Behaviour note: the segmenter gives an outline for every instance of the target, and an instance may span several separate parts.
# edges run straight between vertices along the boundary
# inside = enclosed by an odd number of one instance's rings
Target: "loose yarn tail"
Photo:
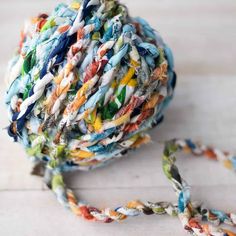
[[[98,221],[106,223],[110,223],[116,221],[122,221],[131,216],[137,216],[141,214],[149,215],[153,214],[162,215],[167,214],[171,216],[178,216],[185,230],[193,235],[230,236],[236,236],[236,233],[230,231],[220,226],[220,225],[224,224],[236,227],[236,213],[226,213],[222,211],[214,209],[209,209],[201,204],[191,201],[190,196],[190,190],[189,186],[181,176],[177,167],[175,164],[176,159],[175,155],[177,151],[183,151],[194,155],[195,156],[204,156],[210,159],[219,161],[226,167],[232,170],[236,170],[236,157],[227,152],[223,152],[217,149],[196,143],[195,143],[188,139],[183,140],[179,139],[175,139],[167,142],[165,144],[162,160],[162,164],[163,170],[166,176],[171,182],[178,199],[178,204],[174,204],[170,202],[155,202],[155,203],[147,201],[143,202],[138,200],[130,201],[124,206],[118,207],[114,209],[107,208],[103,209],[99,209],[91,206],[77,199],[73,191],[66,187],[62,173],[58,168],[51,169],[47,168],[45,174],[45,180],[47,184],[53,191],[55,193],[58,200],[63,206],[70,210],[76,215],[91,221]]]

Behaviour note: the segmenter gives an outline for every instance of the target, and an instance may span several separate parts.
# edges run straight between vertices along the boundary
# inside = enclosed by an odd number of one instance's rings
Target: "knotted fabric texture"
[[[136,201],[129,202],[126,206],[117,208],[113,210],[107,209],[100,210],[77,200],[73,192],[66,187],[63,178],[63,172],[78,170],[89,170],[106,164],[113,160],[126,154],[128,150],[135,149],[148,142],[150,138],[146,132],[163,121],[163,111],[167,107],[173,96],[176,80],[172,53],[159,34],[151,28],[147,22],[141,18],[131,18],[126,7],[115,0],[82,0],[74,1],[69,5],[59,4],[50,15],[42,14],[30,20],[26,25],[21,34],[21,39],[16,54],[10,62],[7,75],[8,81],[8,87],[5,100],[9,114],[10,124],[8,128],[8,134],[23,145],[28,155],[36,163],[32,174],[39,174],[42,166],[45,182],[55,193],[59,202],[67,208],[89,220],[107,222],[120,221],[130,216],[136,216],[141,213],[148,214],[167,214],[179,216],[185,229],[194,235],[218,235],[230,236],[235,234],[224,229],[208,224],[202,224],[201,219],[216,224],[226,223],[235,226],[236,222],[236,216],[232,213],[226,213],[216,210],[204,208],[199,204],[192,203],[190,199],[189,187],[181,177],[175,164],[174,152],[180,149],[187,150],[197,155],[202,154],[223,161],[230,169],[236,169],[235,156],[195,144],[189,140],[172,140],[166,143],[163,158],[163,168],[166,175],[171,182],[178,197],[178,204],[163,202],[156,203]]]

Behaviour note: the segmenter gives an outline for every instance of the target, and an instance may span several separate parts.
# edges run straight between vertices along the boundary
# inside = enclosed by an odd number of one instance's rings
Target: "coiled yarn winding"
[[[131,18],[126,8],[115,1],[105,1],[92,0],[88,1],[75,2],[70,6],[62,4],[58,5],[50,16],[42,15],[33,19],[23,32],[18,52],[10,64],[9,78],[11,83],[7,93],[6,103],[8,104],[11,122],[8,131],[9,135],[24,145],[28,154],[35,157],[40,161],[47,161],[49,166],[63,169],[87,169],[94,168],[126,153],[129,149],[136,148],[147,141],[146,131],[159,123],[162,119],[164,109],[172,98],[176,79],[173,69],[173,61],[171,51],[164,43],[159,35],[142,18]]]

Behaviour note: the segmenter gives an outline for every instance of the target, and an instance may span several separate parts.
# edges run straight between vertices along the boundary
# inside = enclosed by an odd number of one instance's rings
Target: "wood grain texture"
[[[75,189],[81,199],[85,200],[98,207],[114,207],[124,204],[128,201],[134,199],[157,201],[165,200],[176,201],[175,195],[169,183],[163,175],[161,167],[161,157],[162,145],[158,142],[175,137],[189,137],[236,153],[236,111],[235,107],[236,101],[235,91],[236,87],[236,0],[150,0],[146,1],[136,0],[123,0],[128,6],[132,15],[139,15],[148,20],[154,28],[160,31],[174,52],[177,72],[179,78],[174,100],[165,113],[165,122],[151,132],[153,142],[106,167],[89,172],[78,172],[65,175],[68,185]],[[30,175],[31,165],[23,149],[8,138],[5,130],[0,130],[0,235],[19,236],[43,235],[47,236],[74,235],[132,235],[159,235],[163,236],[172,235],[179,236],[185,234],[178,219],[165,216],[143,216],[128,220],[120,224],[115,223],[108,225],[89,223],[77,218],[58,204],[53,194],[45,187],[40,178]],[[226,170],[217,163],[200,158],[195,158],[191,156],[179,155],[178,164],[183,175],[192,187],[193,199],[205,202],[207,206],[236,212],[236,175]],[[4,73],[7,61],[13,51],[24,19],[41,12],[49,12],[58,1],[54,0],[42,0],[38,1],[24,0],[9,0],[7,5],[5,1],[0,1],[0,35],[1,39],[0,58],[0,95],[0,110],[1,114],[0,127],[5,128],[8,123],[3,101],[4,87]]]

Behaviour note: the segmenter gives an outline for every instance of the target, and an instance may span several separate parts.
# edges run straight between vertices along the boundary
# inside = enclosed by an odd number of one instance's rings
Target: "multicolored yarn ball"
[[[149,141],[147,131],[160,123],[163,119],[164,110],[172,99],[176,81],[172,53],[159,34],[149,26],[145,20],[131,17],[126,7],[115,0],[83,0],[73,1],[70,5],[59,4],[50,15],[42,14],[32,19],[24,28],[16,55],[11,60],[7,77],[9,84],[6,96],[6,103],[9,111],[10,125],[8,129],[8,134],[23,145],[27,153],[36,164],[32,174],[40,174],[40,167],[44,167],[44,178],[46,183],[55,193],[59,202],[76,214],[90,220],[106,222],[120,221],[130,216],[135,216],[141,213],[148,214],[163,214],[178,215],[187,231],[195,235],[236,235],[227,230],[200,223],[200,219],[213,223],[225,223],[236,226],[236,216],[231,213],[227,214],[220,211],[204,208],[200,205],[191,202],[188,185],[181,177],[175,164],[174,152],[179,149],[188,150],[194,154],[204,154],[214,159],[223,160],[231,168],[235,167],[235,159],[232,155],[195,144],[188,140],[173,140],[166,143],[163,159],[163,170],[172,183],[178,198],[178,204],[163,202],[156,203],[136,201],[132,201],[123,207],[119,207],[114,210],[108,208],[100,210],[76,199],[74,193],[66,187],[63,178],[63,172],[78,170],[88,170],[102,166]]]
[[[24,145],[29,155],[35,157],[40,161],[45,161],[53,168],[57,167],[63,170],[72,169],[92,169],[121,156],[129,150],[139,146],[149,140],[144,132],[161,122],[164,109],[172,98],[176,79],[173,69],[173,58],[170,50],[164,43],[159,35],[142,18],[131,18],[128,14],[126,7],[113,0],[105,1],[93,0],[79,2],[74,2],[70,5],[61,4],[57,6],[50,16],[43,14],[35,18],[25,27],[17,54],[11,62],[9,76],[10,84],[6,99],[9,109],[11,124],[8,130],[9,135]]]

